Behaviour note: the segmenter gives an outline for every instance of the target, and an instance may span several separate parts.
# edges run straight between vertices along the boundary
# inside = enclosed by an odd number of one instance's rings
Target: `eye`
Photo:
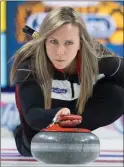
[[[55,44],[59,43],[55,40],[50,40],[50,43]]]
[[[73,42],[71,41],[66,41],[65,44],[68,45],[73,45]]]

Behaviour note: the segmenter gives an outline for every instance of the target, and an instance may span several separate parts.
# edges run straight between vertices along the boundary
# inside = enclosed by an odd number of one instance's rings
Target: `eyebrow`
[[[64,41],[69,41],[74,42],[74,40],[69,39],[67,40]],[[59,40],[53,37],[48,37],[54,39],[58,41]]]

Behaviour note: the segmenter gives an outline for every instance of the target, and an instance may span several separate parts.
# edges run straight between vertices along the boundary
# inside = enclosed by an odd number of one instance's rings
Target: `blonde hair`
[[[76,107],[77,107],[78,114],[82,114],[84,110],[85,105],[88,99],[92,94],[93,88],[93,76],[96,81],[96,77],[98,73],[98,60],[96,56],[101,54],[100,51],[96,53],[96,43],[90,37],[88,33],[84,22],[80,16],[73,8],[69,7],[61,7],[55,9],[48,13],[41,25],[40,28],[39,34],[39,38],[31,40],[31,41],[26,44],[16,52],[14,56],[15,58],[13,66],[11,72],[11,76],[10,80],[12,85],[16,76],[16,73],[17,69],[22,62],[26,59],[30,57],[33,59],[35,75],[40,86],[43,91],[45,104],[45,109],[50,109],[51,107],[51,95],[52,79],[52,75],[53,67],[47,56],[45,49],[45,41],[49,35],[65,24],[69,24],[70,23],[79,27],[80,33],[80,47],[81,45],[80,52],[81,67],[80,72],[80,92]]]

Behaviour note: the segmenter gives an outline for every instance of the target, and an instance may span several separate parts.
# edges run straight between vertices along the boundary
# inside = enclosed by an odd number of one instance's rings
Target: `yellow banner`
[[[6,3],[7,2],[3,1],[1,3],[1,32],[5,32],[6,30]]]

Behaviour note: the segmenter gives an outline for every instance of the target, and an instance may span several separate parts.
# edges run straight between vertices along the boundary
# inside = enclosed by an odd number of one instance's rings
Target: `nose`
[[[59,48],[58,46],[57,52],[57,56],[63,56],[65,53],[65,48],[61,46]]]

